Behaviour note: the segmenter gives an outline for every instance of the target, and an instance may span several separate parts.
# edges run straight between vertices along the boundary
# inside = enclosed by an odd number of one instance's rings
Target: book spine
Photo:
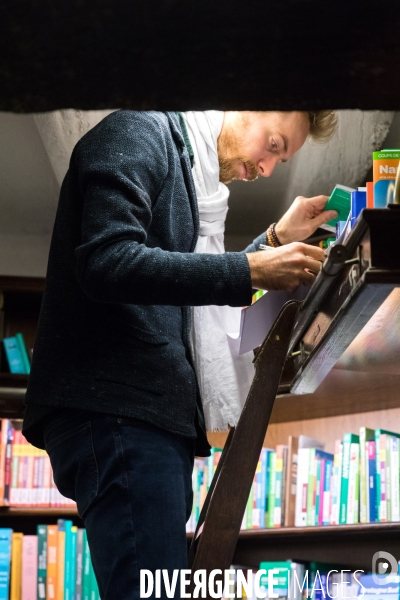
[[[71,547],[72,525],[72,521],[68,520],[64,520],[65,536],[65,548],[64,571],[64,600],[71,600]]]
[[[275,500],[276,478],[276,451],[270,452],[270,463],[269,486],[268,505],[269,509],[268,518],[268,528],[274,528],[275,512]]]
[[[386,503],[386,438],[386,434],[381,434],[380,439],[379,455],[380,457],[380,522],[387,522]]]
[[[56,600],[64,600],[64,591],[65,569],[65,539],[66,535],[65,528],[65,521],[62,519],[58,519],[57,551],[57,579]]]
[[[12,539],[12,530],[8,528],[1,528],[0,531],[0,600],[8,600],[9,596],[10,578],[11,547]]]
[[[22,542],[23,547],[22,554],[22,589],[21,600],[37,600],[37,574],[38,552],[38,539],[36,535],[24,535]]]
[[[297,479],[298,483],[296,493],[296,503],[295,526],[300,527],[306,526],[307,510],[308,473],[309,457],[309,448],[300,448],[298,452],[298,475]]]
[[[75,600],[82,600],[82,590],[83,568],[83,529],[78,529],[77,534],[76,564],[76,577],[75,596]]]
[[[46,600],[56,600],[57,588],[57,560],[58,538],[58,527],[55,525],[49,525],[47,529],[47,549],[48,553],[47,562],[47,596]]]
[[[350,443],[350,462],[349,469],[348,490],[347,513],[346,522],[349,524],[353,524],[357,523],[359,519],[358,514],[358,490],[359,468],[359,444],[355,443]]]
[[[22,584],[22,545],[23,533],[12,533],[12,546],[11,569],[11,579],[10,600],[21,600]]]
[[[309,458],[308,481],[307,506],[307,513],[306,526],[314,526],[315,524],[316,495],[316,486],[317,466],[317,462],[315,454],[315,447],[310,450]]]
[[[285,527],[293,527],[295,524],[296,502],[297,479],[298,473],[298,438],[293,436],[289,436],[288,464],[287,471],[286,499],[285,506],[285,519],[284,523]]]
[[[47,525],[37,525],[38,549],[38,572],[37,576],[38,580],[37,587],[37,600],[46,600],[47,569]]]
[[[340,518],[341,485],[342,464],[343,450],[343,444],[341,440],[335,440],[334,468],[333,485],[334,485],[332,501],[331,518],[331,524],[339,524]]]
[[[381,522],[381,491],[380,472],[381,468],[380,461],[380,430],[375,430],[375,455],[376,459],[375,482],[376,497],[377,515],[377,522]]]
[[[4,487],[4,505],[9,506],[10,497],[11,475],[12,446],[14,434],[14,429],[9,421],[8,431],[7,436],[6,455],[5,462]]]
[[[378,519],[377,496],[376,495],[376,454],[375,441],[367,442],[368,466],[368,480],[369,502],[369,522],[376,522]]]
[[[400,466],[399,463],[399,439],[392,436],[391,441],[391,472],[390,476],[391,494],[391,520],[394,522],[400,522],[400,513],[399,486],[400,488],[399,471]]]
[[[349,480],[350,458],[350,437],[346,434],[345,434],[343,442],[342,469],[341,484],[340,507],[340,517],[339,524],[346,524],[347,518],[347,508],[348,494]]]
[[[15,337],[21,357],[24,369],[24,373],[26,374],[30,374],[30,362],[25,342],[22,333],[16,333]]]
[[[266,528],[268,527],[269,513],[270,509],[269,504],[269,492],[271,473],[271,457],[270,457],[272,450],[267,450],[266,453],[266,459],[265,457],[266,464],[265,487],[265,512],[264,527]]]
[[[91,562],[86,530],[84,530],[83,537],[83,549],[84,547],[83,556],[83,591],[82,596],[83,596],[82,600],[90,600],[91,584],[91,577],[90,564]]]
[[[9,499],[10,503],[10,506],[18,506],[18,500],[17,496],[18,492],[18,470],[22,432],[15,430],[12,446],[11,471],[10,497]]]
[[[325,486],[325,475],[326,461],[327,460],[323,459],[317,462],[319,462],[317,473],[318,498],[318,505],[316,502],[316,512],[318,525],[322,525],[323,519],[324,496]]]
[[[77,551],[77,535],[78,529],[76,526],[72,526],[71,531],[71,565],[70,582],[70,586],[71,600],[76,600],[76,573]]]
[[[281,526],[282,508],[282,494],[283,472],[283,445],[278,445],[276,449],[276,465],[275,472],[276,470],[275,481],[275,494],[274,517],[274,527],[277,528]]]
[[[24,374],[25,372],[24,366],[22,358],[15,336],[12,337],[4,338],[3,343],[9,367],[11,373],[16,374]]]
[[[325,461],[325,470],[324,483],[323,498],[322,521],[322,525],[330,525],[331,494],[332,476],[333,465],[333,461]]]
[[[386,518],[388,522],[392,521],[392,510],[391,487],[391,444],[392,436],[386,434],[386,443],[385,454],[386,460],[385,465],[386,497]]]
[[[0,506],[4,506],[4,485],[6,452],[7,440],[7,436],[9,423],[8,419],[1,419],[1,435],[0,458]]]
[[[256,472],[254,478],[254,494],[253,505],[252,526],[254,529],[258,529],[262,527],[261,519],[261,515],[262,493],[261,488],[262,466],[262,456],[261,453],[259,459],[257,463]]]
[[[267,466],[268,454],[267,450],[263,447],[261,454],[261,465],[260,488],[260,528],[264,528],[265,524],[266,510],[266,502],[267,490],[266,486],[267,478]]]
[[[288,473],[288,446],[285,445],[283,448],[283,457],[282,474],[281,497],[281,515],[280,526],[284,526],[285,522],[286,506],[287,492],[287,488],[289,480]]]
[[[367,474],[368,460],[366,450],[366,428],[361,426],[360,431],[360,522],[365,524],[368,520],[368,497]]]
[[[246,529],[251,531],[252,527],[253,513],[254,491],[254,478],[253,481],[250,491],[247,503],[246,512]]]

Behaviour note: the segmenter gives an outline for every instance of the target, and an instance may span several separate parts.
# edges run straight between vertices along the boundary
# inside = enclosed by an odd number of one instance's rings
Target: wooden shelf
[[[313,561],[319,561],[354,569],[362,569],[369,572],[372,567],[372,558],[376,551],[382,550],[392,553],[398,561],[400,557],[400,523],[369,523],[365,524],[314,527],[265,529],[241,531],[239,537],[234,558],[234,563],[255,568],[263,561],[275,561],[291,559],[298,562]]]
[[[24,507],[19,508],[17,507],[0,507],[0,518],[3,518],[16,516],[21,517],[29,517],[50,516],[56,518],[60,518],[64,516],[70,516],[77,515],[77,510],[72,507],[49,508],[41,507],[34,508]]]

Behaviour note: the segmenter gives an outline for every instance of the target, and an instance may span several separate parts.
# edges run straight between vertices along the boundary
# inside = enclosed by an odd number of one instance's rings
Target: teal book
[[[71,600],[76,600],[76,571],[77,549],[77,535],[78,529],[76,526],[72,526],[71,531],[71,573],[70,580]]]
[[[268,505],[268,519],[267,528],[274,528],[275,514],[275,502],[276,480],[276,451],[270,452],[269,459],[270,468],[269,471],[269,482]]]
[[[15,336],[11,336],[13,337],[4,338],[3,343],[9,367],[11,373],[16,374],[24,374],[26,373],[23,361],[19,347]]]
[[[362,427],[360,429],[360,522],[365,523],[369,522],[370,509],[369,504],[369,463],[367,449],[367,442],[374,441],[375,437],[375,433],[373,429]]]
[[[352,443],[359,443],[359,435],[349,433],[345,433],[343,439],[342,462],[341,490],[340,499],[340,503],[339,524],[346,524],[347,520],[348,500],[349,483],[350,461],[350,448]]]
[[[12,529],[6,528],[0,528],[0,600],[8,600],[9,596],[10,580],[11,550],[12,534]]]
[[[83,567],[82,590],[82,600],[90,600],[91,588],[91,565],[90,552],[87,539],[87,533],[84,529],[83,538]]]
[[[82,600],[82,593],[83,589],[82,585],[83,581],[83,568],[84,534],[84,530],[80,528],[77,532],[76,558],[76,572],[75,595],[75,600]]]
[[[46,600],[47,574],[47,525],[37,525],[38,547],[38,566],[37,589],[37,600]]]
[[[64,572],[64,600],[72,600],[71,589],[71,562],[72,558],[71,553],[71,546],[72,528],[73,524],[71,520],[65,520],[65,554],[64,565],[65,563]]]
[[[357,191],[352,188],[346,186],[340,185],[336,185],[330,196],[326,205],[325,210],[334,210],[338,212],[338,216],[326,223],[330,226],[335,227],[339,221],[347,221],[351,210],[351,196],[352,192]]]
[[[24,373],[29,375],[31,366],[26,346],[23,335],[22,333],[16,333],[15,336],[16,340],[21,356],[24,367]]]

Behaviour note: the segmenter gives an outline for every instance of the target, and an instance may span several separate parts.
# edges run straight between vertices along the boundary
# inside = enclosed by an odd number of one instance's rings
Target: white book
[[[309,452],[310,448],[316,448],[323,449],[324,445],[316,439],[302,435],[299,436],[298,449],[298,458],[297,481],[296,495],[295,516],[295,527],[302,527],[306,526],[307,516],[307,498],[308,482],[309,460]]]
[[[399,490],[400,483],[399,470],[399,439],[392,436],[391,441],[391,457],[390,461],[391,469],[390,483],[391,489],[391,515],[392,521],[396,522],[400,521]]]
[[[347,515],[346,524],[353,524],[358,523],[359,519],[358,502],[359,504],[358,489],[359,465],[359,443],[350,443],[350,458],[349,473],[348,492]]]

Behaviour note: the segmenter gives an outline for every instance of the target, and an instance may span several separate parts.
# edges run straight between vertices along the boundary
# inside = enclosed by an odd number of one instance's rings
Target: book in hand
[[[324,209],[327,210],[335,210],[339,215],[327,223],[320,226],[322,228],[332,232],[336,232],[336,224],[340,221],[347,221],[351,208],[351,194],[357,190],[343,185],[337,184],[331,194]]]

